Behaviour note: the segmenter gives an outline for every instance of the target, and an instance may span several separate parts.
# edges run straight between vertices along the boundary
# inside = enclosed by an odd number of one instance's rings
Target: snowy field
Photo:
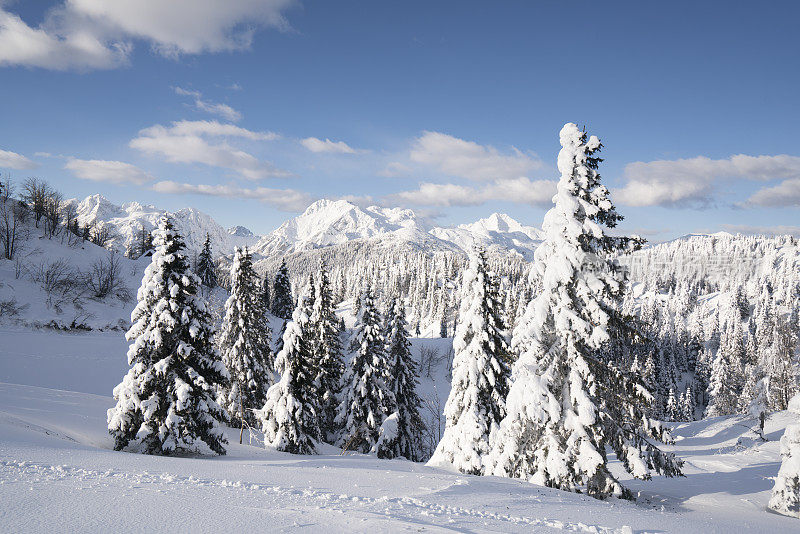
[[[359,531],[570,532],[800,532],[800,521],[768,512],[765,507],[779,466],[778,441],[789,416],[781,412],[771,417],[766,426],[767,443],[757,443],[742,418],[719,418],[678,425],[675,451],[686,460],[685,478],[627,482],[640,495],[637,503],[615,500],[601,502],[584,496],[546,489],[515,480],[454,474],[402,460],[382,460],[360,455],[340,456],[335,448],[326,449],[326,455],[301,457],[238,443],[238,432],[229,430],[228,456],[200,458],[152,457],[114,451],[106,430],[105,411],[114,404],[109,392],[127,369],[122,333],[68,333],[0,327],[3,342],[0,351],[0,532],[121,532],[154,530],[180,532],[298,531],[331,532]],[[423,382],[422,391],[432,391],[432,383]]]

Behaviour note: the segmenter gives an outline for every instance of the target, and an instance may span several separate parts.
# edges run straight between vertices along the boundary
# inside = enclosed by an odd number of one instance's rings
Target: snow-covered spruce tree
[[[347,363],[343,384],[342,399],[336,421],[343,429],[339,442],[342,446],[365,453],[369,452],[378,440],[381,426],[385,418],[395,410],[395,400],[389,385],[389,363],[386,356],[381,317],[374,300],[372,291],[368,288],[362,293],[360,311],[350,345],[351,354]]]
[[[710,402],[706,412],[707,416],[731,415],[737,413],[739,398],[742,392],[745,372],[743,367],[744,349],[742,334],[741,323],[737,318],[727,324],[722,336],[721,344],[712,365],[709,387]]]
[[[309,300],[302,295],[290,321],[286,323],[283,339],[283,347],[276,357],[275,366],[281,376],[280,380],[268,389],[266,402],[257,415],[261,422],[266,444],[270,445],[282,451],[297,454],[316,454],[316,443],[322,438],[319,423],[319,410],[315,388],[312,349],[313,332],[309,328],[309,317],[311,310]]]
[[[782,462],[776,479],[771,498],[769,502],[769,507],[779,513],[800,518],[800,421],[787,426],[780,441],[781,447]],[[796,395],[789,401],[789,410],[796,416],[800,415],[800,395]]]
[[[397,298],[392,301],[387,314],[386,348],[389,364],[389,386],[395,398],[395,406],[397,417],[395,435],[391,447],[385,448],[379,457],[394,457],[401,456],[413,461],[419,461],[421,457],[420,445],[424,428],[424,423],[419,412],[422,403],[416,391],[418,380],[417,366],[412,356],[408,339],[405,307],[402,300]]]
[[[314,292],[313,306],[310,320],[313,331],[313,350],[316,374],[314,379],[320,407],[320,423],[323,439],[332,443],[336,440],[338,429],[336,418],[339,402],[338,396],[340,391],[344,367],[341,339],[342,333],[340,322],[335,313],[333,297],[327,272],[324,266],[321,266]]]
[[[490,440],[500,422],[506,414],[505,401],[509,388],[508,348],[496,294],[492,287],[494,282],[487,267],[485,254],[481,249],[471,255],[469,267],[463,274],[461,308],[453,342],[454,353],[451,388],[444,410],[446,421],[444,433],[428,465],[449,466],[468,474],[483,474],[485,470],[485,457],[490,451]]]
[[[285,261],[283,261],[275,277],[272,294],[272,313],[277,317],[288,321],[292,316],[294,308],[294,300],[292,294],[290,281],[287,267]]]
[[[638,246],[638,239],[608,236],[604,228],[613,228],[620,219],[597,172],[601,142],[568,122],[559,133],[562,147],[558,157],[559,179],[553,207],[543,218],[544,241],[535,252],[535,264],[543,289],[528,306],[512,337],[512,347],[520,355],[513,369],[512,385],[507,400],[508,415],[502,422],[489,459],[492,474],[525,479],[541,485],[572,491],[583,491],[596,498],[633,496],[608,469],[607,448],[614,452],[624,468],[636,478],[649,479],[652,471],[670,476],[680,475],[681,461],[659,449],[654,442],[670,439],[667,431],[645,414],[652,397],[633,374],[617,367],[603,357],[603,347],[617,336],[627,335],[619,310],[624,289],[625,274],[612,255]]]
[[[223,361],[231,378],[222,393],[222,403],[229,416],[229,420],[237,427],[246,423],[251,426],[257,424],[253,411],[264,406],[267,390],[273,383],[273,374],[274,360],[271,348],[271,332],[267,316],[267,312],[260,294],[260,279],[253,268],[252,255],[245,249],[236,248],[230,274],[231,282],[231,293],[225,304],[225,314],[219,339],[219,343]]]
[[[206,287],[213,289],[218,285],[216,271],[211,249],[210,236],[208,233],[202,250],[199,255],[196,268],[196,272],[202,284]]]
[[[150,454],[170,454],[178,451],[197,450],[202,441],[213,453],[224,454],[226,441],[218,423],[224,416],[224,411],[215,400],[217,389],[229,376],[214,346],[211,318],[198,294],[199,278],[190,270],[182,239],[176,232],[170,219],[164,217],[156,231],[155,248],[151,264],[146,268],[138,296],[138,304],[132,314],[132,325],[126,336],[129,342],[128,361],[131,368],[121,383],[113,390],[117,405],[108,411],[108,428],[115,440],[115,449],[119,450],[128,446],[135,450]]]

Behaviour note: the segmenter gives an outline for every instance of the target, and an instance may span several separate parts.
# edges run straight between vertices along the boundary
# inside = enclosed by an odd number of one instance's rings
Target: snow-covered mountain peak
[[[228,229],[228,233],[233,236],[240,237],[253,237],[254,233],[249,229],[243,226],[238,225]]]

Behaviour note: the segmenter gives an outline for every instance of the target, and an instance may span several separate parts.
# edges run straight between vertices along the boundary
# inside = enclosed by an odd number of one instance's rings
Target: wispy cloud
[[[442,184],[436,183],[420,183],[418,189],[387,195],[387,201],[418,206],[436,206],[440,207],[459,206],[474,206],[483,204],[489,201],[504,201],[545,207],[551,204],[555,190],[556,182],[548,180],[541,180],[533,181],[527,178],[510,179],[498,180],[480,187],[469,186],[449,183]]]
[[[800,177],[800,157],[785,155],[763,156],[752,156],[740,154],[726,159],[711,159],[703,156],[687,159],[629,163],[624,170],[625,185],[614,194],[621,203],[631,206],[662,206],[689,207],[707,205],[714,202],[718,184],[726,180],[768,181],[768,180]],[[763,197],[752,199],[756,203],[771,201],[770,193],[764,193]],[[795,202],[800,198],[799,194],[795,198]]]
[[[301,211],[314,201],[315,197],[305,192],[288,189],[279,189],[262,187],[250,188],[245,188],[234,185],[221,185],[193,184],[170,181],[161,181],[152,185],[152,189],[157,192],[171,194],[192,194],[239,199],[251,199],[260,201],[282,211],[293,212]]]
[[[22,155],[15,152],[0,149],[0,168],[8,168],[18,170],[25,170],[38,168],[39,164]]]
[[[188,96],[194,98],[194,106],[197,110],[219,116],[232,122],[236,122],[241,120],[242,116],[240,112],[228,105],[223,103],[216,103],[208,101],[202,99],[202,94],[200,91],[190,90],[179,87],[172,87],[176,94],[183,96]]]
[[[70,158],[65,165],[64,168],[68,170],[75,176],[79,178],[94,181],[116,184],[131,183],[139,185],[152,181],[154,178],[143,170],[131,164],[119,161],[99,160],[87,160]]]
[[[303,146],[310,151],[316,153],[329,153],[352,154],[360,152],[342,141],[333,141],[327,138],[323,140],[315,137],[310,137],[300,140],[300,142]]]
[[[69,171],[76,177],[85,180],[91,180],[95,182],[107,182],[113,184],[119,184],[130,183],[140,185],[144,184],[155,179],[138,167],[121,161],[112,161],[97,159],[84,159],[70,158],[63,167]]]
[[[198,163],[210,166],[233,170],[248,180],[257,180],[266,178],[293,176],[290,172],[276,168],[269,162],[261,161],[252,155],[229,144],[225,138],[240,138],[258,141],[267,141],[277,139],[278,135],[271,132],[255,132],[230,124],[223,124],[216,121],[174,121],[171,126],[155,125],[140,131],[139,136],[130,141],[129,146],[150,155],[161,156],[171,163]],[[207,138],[222,138],[221,142],[212,143]]]
[[[438,132],[427,131],[415,140],[409,155],[411,161],[433,168],[447,175],[478,181],[488,181],[517,178],[527,176],[530,172],[543,166],[540,160],[534,156],[523,152],[513,147],[505,154],[493,146],[483,145]]]

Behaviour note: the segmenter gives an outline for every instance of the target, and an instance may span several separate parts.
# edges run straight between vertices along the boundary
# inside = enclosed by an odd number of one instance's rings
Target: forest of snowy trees
[[[569,123],[562,128],[558,191],[542,225],[545,237],[530,265],[516,256],[488,255],[478,248],[466,258],[456,253],[353,243],[259,261],[245,248],[213,265],[209,239],[192,270],[183,243],[166,216],[156,232],[151,264],[145,273],[128,337],[130,371],[114,392],[118,405],[107,414],[118,447],[165,455],[183,449],[225,452],[219,424],[263,433],[263,443],[294,454],[318,454],[322,443],[383,458],[403,457],[472,474],[507,476],[595,496],[633,498],[608,466],[610,452],[634,478],[681,475],[682,460],[659,447],[672,439],[665,423],[736,414],[747,415],[757,433],[771,412],[797,408],[800,275],[799,243],[791,237],[692,236],[655,247],[643,247],[642,239],[613,234],[620,217],[598,175],[600,140]],[[452,337],[451,389],[444,410],[445,426],[439,442],[431,444],[417,388],[420,362],[410,350],[410,337]],[[785,456],[791,467],[783,469],[773,508],[791,510],[798,507],[797,436],[787,431]],[[201,295],[221,283],[229,292],[218,334]],[[347,329],[336,307],[349,299],[355,312],[355,326]],[[280,330],[271,331],[269,317],[280,319]]]

